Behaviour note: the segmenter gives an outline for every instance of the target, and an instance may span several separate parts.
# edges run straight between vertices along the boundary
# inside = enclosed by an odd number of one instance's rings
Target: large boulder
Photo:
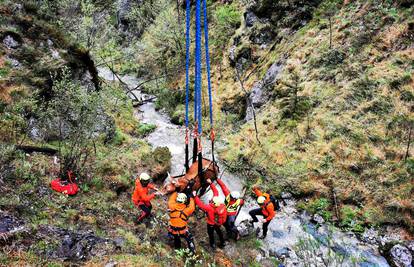
[[[259,108],[265,104],[269,100],[271,96],[271,90],[270,90],[278,79],[280,73],[283,68],[283,66],[280,62],[276,62],[269,68],[265,75],[263,79],[259,81],[254,84],[250,94],[249,95],[249,103],[247,104],[247,108],[245,120],[248,121],[253,119],[253,110],[250,104],[251,103],[255,109]]]
[[[398,245],[393,246],[390,251],[390,256],[393,264],[398,267],[412,267],[412,263],[413,257],[409,249],[406,247],[398,244]]]
[[[3,38],[2,42],[5,47],[9,49],[15,49],[21,46],[21,39],[18,34],[12,33],[6,33]]]

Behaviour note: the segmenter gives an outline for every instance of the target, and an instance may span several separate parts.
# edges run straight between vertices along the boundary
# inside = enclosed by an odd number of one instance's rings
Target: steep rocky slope
[[[170,167],[170,153],[165,149],[153,150],[143,138],[156,126],[138,122],[129,99],[124,95],[129,84],[121,82],[98,81],[96,66],[110,68],[118,74],[125,73],[139,77],[138,89],[157,95],[156,107],[171,115],[173,123],[182,123],[184,106],[184,1],[155,0],[151,1],[4,1],[0,2],[0,180],[0,231],[8,235],[1,236],[0,265],[45,265],[50,262],[57,265],[68,263],[96,265],[109,264],[138,265],[144,262],[153,265],[214,264],[227,266],[260,264],[269,266],[294,261],[289,249],[273,250],[277,257],[263,257],[262,246],[277,246],[257,241],[253,235],[214,254],[206,249],[204,224],[194,217],[190,224],[198,229],[196,236],[200,252],[197,258],[186,258],[183,253],[173,253],[165,235],[165,199],[156,200],[154,223],[137,226],[133,223],[136,211],[129,201],[135,175],[143,170],[160,170],[151,174],[161,178]],[[255,183],[278,196],[290,191],[298,201],[299,214],[312,222],[309,229],[293,228],[302,233],[307,233],[323,243],[329,235],[329,223],[355,233],[367,243],[378,245],[391,264],[404,266],[412,255],[413,223],[413,192],[414,162],[413,158],[414,62],[414,40],[413,1],[328,1],[324,0],[302,1],[235,0],[231,1],[208,1],[215,113],[217,137],[225,144],[219,152],[228,169],[244,176],[248,187]],[[56,88],[61,85],[69,89],[78,88],[82,97],[67,102],[69,106],[82,99],[99,100],[96,110],[102,128],[91,131],[96,137],[78,179],[82,192],[75,198],[63,197],[50,191],[48,183],[61,172],[53,157],[37,153],[25,154],[14,149],[17,143],[59,150],[59,135],[37,135],[42,124],[33,124],[43,116],[46,107],[54,104]],[[292,246],[303,252],[298,256],[320,260],[315,244],[302,241]],[[288,205],[278,220],[283,220],[294,207]],[[57,76],[63,69],[70,69],[70,76]],[[254,128],[253,111],[256,117],[257,135]],[[332,244],[332,250],[347,253]]]

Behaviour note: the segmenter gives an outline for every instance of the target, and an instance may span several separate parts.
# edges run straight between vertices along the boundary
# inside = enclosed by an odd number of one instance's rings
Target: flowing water
[[[287,266],[389,266],[386,260],[378,253],[378,248],[360,241],[354,234],[344,232],[333,226],[326,224],[320,225],[312,222],[312,218],[307,214],[296,209],[296,201],[287,195],[281,210],[269,225],[269,232],[262,244],[262,253],[257,256],[258,261],[269,256],[275,256]],[[147,102],[136,109],[136,115],[141,122],[154,124],[158,127],[145,139],[154,147],[168,147],[172,155],[172,162],[171,175],[178,175],[184,172],[184,138],[185,128],[172,124],[168,116],[155,110],[154,102]],[[253,234],[254,230],[250,228],[246,222],[250,217],[248,213],[250,209],[259,207],[250,198],[237,217],[237,224],[243,234]],[[225,172],[222,178],[230,190],[243,191],[243,178],[231,173]],[[133,88],[139,83],[139,79],[127,75],[120,78],[131,88]],[[99,69],[100,77],[113,82],[116,78],[108,69]],[[207,142],[202,148],[208,148],[203,152],[207,157],[211,157]],[[219,159],[219,166],[223,169]],[[258,222],[255,227],[261,226]]]

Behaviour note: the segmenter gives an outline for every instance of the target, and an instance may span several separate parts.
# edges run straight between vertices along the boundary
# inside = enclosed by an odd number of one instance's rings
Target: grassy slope
[[[412,47],[412,8],[406,9],[377,5],[356,1],[342,7],[333,18],[333,48],[329,50],[329,31],[326,20],[317,16],[306,26],[280,43],[263,61],[256,76],[247,80],[247,87],[251,88],[255,80],[261,77],[272,63],[287,55],[285,66],[280,78],[283,82],[292,80],[290,70],[294,69],[299,75],[300,96],[307,96],[314,105],[308,113],[294,120],[282,119],[281,98],[284,88],[282,83],[273,86],[272,93],[278,97],[266,104],[257,116],[261,145],[256,142],[252,123],[244,124],[240,130],[226,138],[230,145],[221,154],[228,162],[233,163],[242,161],[260,171],[250,173],[252,181],[259,177],[269,190],[276,192],[286,189],[300,195],[310,195],[332,199],[335,190],[343,214],[340,219],[345,226],[359,230],[345,222],[350,210],[356,224],[402,224],[413,230],[413,148],[410,152],[411,156],[404,162],[403,158],[406,150],[408,131],[402,127],[393,130],[390,122],[401,114],[413,120],[413,106],[414,80],[412,76],[414,65],[414,51]],[[235,97],[242,93],[231,72],[220,83],[217,93],[219,99]],[[331,205],[328,210],[334,212]]]
[[[139,124],[134,116],[132,106],[120,88],[115,85],[103,83],[101,90],[105,111],[115,120],[116,132],[112,141],[106,144],[102,140],[96,143],[96,152],[88,159],[87,168],[90,175],[79,180],[80,192],[76,197],[68,197],[52,191],[49,186],[50,181],[55,178],[59,171],[58,166],[54,165],[52,157],[36,153],[26,154],[17,153],[10,165],[14,167],[12,176],[2,180],[1,193],[0,204],[1,211],[11,215],[24,223],[26,232],[13,236],[6,240],[1,240],[0,259],[0,266],[17,266],[26,265],[59,266],[69,264],[50,258],[50,253],[59,247],[61,240],[56,240],[53,236],[41,237],[38,230],[45,226],[71,230],[75,232],[89,230],[99,237],[112,239],[121,238],[125,241],[120,249],[116,250],[110,245],[102,250],[110,251],[108,255],[97,256],[83,263],[87,266],[102,266],[112,259],[122,266],[181,266],[185,260],[180,255],[173,252],[166,237],[166,224],[168,219],[165,215],[166,199],[157,199],[154,204],[155,221],[148,229],[143,225],[138,226],[133,223],[138,213],[130,199],[134,183],[133,176],[145,170],[157,169],[162,171],[169,162],[158,162],[155,158],[168,158],[168,154],[153,158],[154,150],[141,138],[151,130]],[[52,58],[50,49],[42,49],[40,43],[46,43],[49,38],[59,47],[59,51],[70,58],[71,54],[64,54],[70,44],[63,40],[55,40],[54,36],[61,36],[60,32],[52,25],[33,14],[23,13],[18,19],[35,23],[39,35],[28,34],[19,27],[10,27],[17,19],[7,7],[0,5],[0,9],[6,16],[0,28],[0,34],[11,30],[22,37],[23,47],[16,50],[2,50],[0,55],[1,85],[1,104],[11,109],[25,99],[35,102],[37,96],[32,93],[45,88],[45,75],[67,64],[66,58],[58,60]],[[237,244],[247,255],[234,254],[231,259],[222,252],[212,255],[203,248],[207,246],[205,222],[192,217],[190,225],[202,230],[195,232],[197,248],[200,252],[195,261],[226,265],[237,260],[246,264],[252,264],[257,253],[257,244],[252,240]],[[12,134],[14,125],[8,125],[2,110],[1,116],[2,130],[7,130],[2,136],[1,142],[12,142],[22,138]],[[20,69],[14,69],[5,56],[19,57],[22,64]],[[25,142],[34,145],[46,145],[26,138]],[[20,54],[23,49],[31,54]],[[37,58],[36,63],[31,62],[31,58]],[[17,100],[14,95],[20,96]]]

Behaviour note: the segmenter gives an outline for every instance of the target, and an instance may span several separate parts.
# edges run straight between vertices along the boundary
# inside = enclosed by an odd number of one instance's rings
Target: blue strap
[[[198,122],[198,134],[201,135],[202,131],[202,124],[201,91],[202,90],[201,85],[201,13],[201,9],[200,0],[196,0],[196,34],[195,42],[196,40],[195,47],[195,87],[196,93],[195,108],[195,118]]]
[[[189,75],[190,55],[190,21],[191,17],[190,10],[190,0],[186,0],[186,78],[185,85],[186,89],[185,110],[185,122],[186,128],[188,128],[189,122]]]
[[[208,89],[209,97],[209,101],[210,123],[210,127],[213,128],[213,108],[212,97],[210,68],[209,46],[208,29],[207,7],[207,1],[203,0],[204,18],[204,28],[205,48],[206,65],[207,73]]]

